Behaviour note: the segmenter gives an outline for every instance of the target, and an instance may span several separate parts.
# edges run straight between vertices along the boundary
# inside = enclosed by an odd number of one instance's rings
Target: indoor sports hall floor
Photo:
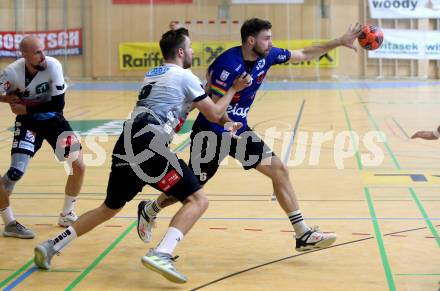
[[[310,225],[319,225],[324,232],[337,232],[338,238],[333,248],[305,253],[295,253],[291,226],[272,195],[272,183],[256,171],[245,171],[230,159],[206,187],[211,207],[179,245],[175,253],[180,256],[176,263],[178,270],[190,277],[186,285],[173,284],[143,266],[139,258],[158,242],[177,207],[171,207],[161,212],[152,243],[147,245],[139,240],[135,229],[137,205],[140,199],[154,198],[159,193],[147,187],[113,219],[72,243],[58,256],[54,257],[51,271],[39,271],[32,263],[34,246],[62,231],[56,224],[62,203],[66,175],[63,165],[56,161],[49,146],[45,144],[32,161],[25,176],[16,187],[11,202],[19,221],[36,231],[37,237],[31,241],[0,237],[0,287],[4,290],[250,290],[419,290],[434,291],[440,288],[440,145],[438,141],[412,140],[408,138],[417,130],[436,128],[440,123],[438,113],[440,109],[440,82],[366,82],[345,81],[337,83],[267,83],[257,96],[249,116],[250,124],[259,134],[275,141],[274,150],[283,161],[289,160],[290,175],[299,198],[303,214]],[[65,114],[76,130],[80,131],[88,166],[81,196],[77,204],[77,213],[80,214],[101,204],[105,196],[111,151],[122,123],[132,108],[137,95],[138,84],[73,84],[68,91]],[[13,118],[7,105],[0,103],[0,173],[4,174],[9,166]],[[172,147],[184,160],[189,157],[188,132],[176,137]],[[382,142],[373,139],[373,146],[367,140],[376,131],[382,131],[386,139]],[[329,139],[320,145],[311,138],[322,133]],[[383,153],[383,161],[371,166],[379,157]],[[359,136],[359,148],[353,146]]]

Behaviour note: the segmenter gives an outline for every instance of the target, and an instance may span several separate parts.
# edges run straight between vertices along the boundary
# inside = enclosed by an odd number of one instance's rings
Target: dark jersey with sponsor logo
[[[257,91],[261,85],[270,67],[275,64],[280,64],[286,62],[290,59],[290,51],[283,49],[273,47],[265,58],[258,58],[251,68],[246,69],[246,65],[242,54],[241,45],[227,50],[220,55],[209,67],[209,72],[212,71],[211,88],[213,96],[223,97],[232,85],[234,80],[244,72],[246,71],[252,76],[253,80],[252,85],[239,92],[236,93],[227,109],[228,114],[230,119],[237,122],[242,122],[243,126],[238,133],[239,134],[247,129],[247,115],[254,100]],[[200,112],[194,125],[199,125],[203,128],[208,128],[216,132],[220,133],[224,131],[223,127],[218,124],[209,122]]]

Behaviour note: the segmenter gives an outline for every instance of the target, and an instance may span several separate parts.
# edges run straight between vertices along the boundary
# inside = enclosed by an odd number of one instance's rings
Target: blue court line
[[[288,81],[284,82],[276,81],[267,81],[262,84],[261,89],[269,91],[287,91],[310,90],[321,90],[338,89],[342,90],[353,89],[371,89],[394,88],[408,88],[434,86],[440,86],[440,81],[413,81],[407,82],[385,81],[366,81],[344,82],[296,82]],[[141,81],[137,82],[105,82],[87,83],[81,82],[69,84],[70,90],[75,90],[82,91],[87,90],[110,91],[139,91],[141,86]]]
[[[33,273],[39,269],[35,266],[35,265],[30,268],[24,273],[15,280],[9,285],[2,290],[4,291],[8,291],[13,289],[14,288],[28,277]]]

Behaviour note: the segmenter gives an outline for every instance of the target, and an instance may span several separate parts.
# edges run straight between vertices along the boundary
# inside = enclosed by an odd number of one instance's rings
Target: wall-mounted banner
[[[115,4],[188,4],[192,3],[192,0],[112,0],[112,3]]]
[[[149,68],[157,66],[163,63],[162,55],[158,43],[138,42],[134,43],[121,43],[119,46],[120,70],[145,70]],[[193,42],[192,46],[194,54],[192,67],[197,68],[203,68],[209,66],[222,52],[231,47],[239,45],[239,42]],[[281,68],[291,66],[301,68],[313,68],[317,66],[324,68],[336,68],[338,65],[338,49],[330,51],[319,59],[295,64],[286,63],[274,66],[274,68]],[[274,41],[273,45],[277,47],[295,50],[318,43],[326,40],[287,40],[285,41]]]
[[[80,55],[82,52],[82,29],[70,29],[66,30],[55,30],[47,31],[25,32],[24,33],[18,32],[0,32],[0,57],[19,57],[19,44],[25,35],[33,35],[39,38],[43,41],[45,48],[45,53],[50,56],[65,55]]]
[[[232,4],[300,4],[304,3],[304,0],[231,0]]]
[[[389,18],[393,19],[400,18],[440,18],[440,0],[369,0],[369,7],[371,18]]]
[[[405,59],[433,59],[440,60],[440,32],[436,31],[397,30],[389,29],[383,29],[384,35],[384,41],[380,49],[368,52],[368,57],[371,58]]]

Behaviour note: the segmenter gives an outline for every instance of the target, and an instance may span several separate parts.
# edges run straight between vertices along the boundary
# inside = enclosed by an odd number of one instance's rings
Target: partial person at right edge
[[[440,138],[440,125],[439,127],[431,131],[418,131],[411,137],[412,139],[419,138],[427,140],[436,140]]]

